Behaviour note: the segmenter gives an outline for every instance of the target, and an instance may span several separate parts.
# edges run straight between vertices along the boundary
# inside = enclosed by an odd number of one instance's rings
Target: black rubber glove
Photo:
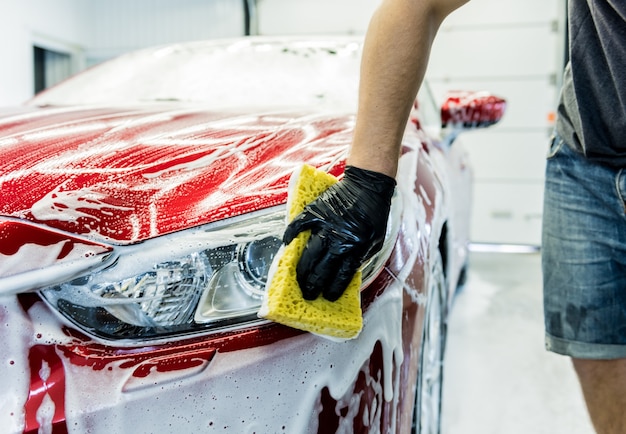
[[[394,179],[383,174],[350,166],[347,166],[342,180],[333,185],[312,202],[289,224],[284,234],[283,241],[287,246],[301,231],[311,230],[311,235],[296,269],[298,282],[305,299],[314,301],[321,293],[326,300],[335,301],[341,296],[360,266],[382,248],[393,194],[396,183]]]

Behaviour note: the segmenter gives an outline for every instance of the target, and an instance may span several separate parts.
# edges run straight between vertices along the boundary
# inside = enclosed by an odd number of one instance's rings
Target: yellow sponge
[[[360,299],[361,271],[357,272],[344,293],[338,300],[331,302],[320,296],[315,300],[309,301],[304,299],[296,279],[296,266],[310,236],[310,231],[303,231],[289,245],[281,247],[270,268],[266,289],[259,316],[288,326],[327,337],[349,339],[357,337],[361,330],[363,322]],[[287,208],[287,218],[289,222],[300,213],[306,205],[316,199],[320,194],[337,181],[334,176],[305,164],[291,176]]]

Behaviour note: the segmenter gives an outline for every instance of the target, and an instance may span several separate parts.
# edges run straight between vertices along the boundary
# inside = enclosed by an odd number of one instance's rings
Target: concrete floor
[[[575,375],[568,358],[545,351],[543,336],[542,291],[540,257],[539,253],[504,253],[472,252],[470,258],[470,270],[466,284],[455,300],[449,323],[444,376],[442,434],[594,434]]]

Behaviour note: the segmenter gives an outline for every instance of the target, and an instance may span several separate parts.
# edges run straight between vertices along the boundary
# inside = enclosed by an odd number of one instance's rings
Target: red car
[[[281,242],[289,176],[303,162],[341,177],[354,123],[361,41],[354,38],[244,38],[166,46],[128,54],[83,72],[0,117],[0,329],[2,373],[0,425],[6,433],[158,433],[163,432],[312,433],[438,432],[446,317],[451,298],[466,266],[472,177],[465,152],[456,137],[461,130],[492,124],[502,117],[505,101],[485,93],[454,93],[439,111],[423,86],[406,130],[385,246],[364,268],[362,295],[364,327],[357,340],[335,342],[257,318],[269,266]]]

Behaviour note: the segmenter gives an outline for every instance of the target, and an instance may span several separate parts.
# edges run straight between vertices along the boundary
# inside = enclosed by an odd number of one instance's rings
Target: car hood
[[[21,108],[14,113],[0,112],[0,215],[18,218],[110,243],[127,244],[187,228],[285,203],[289,176],[302,162],[325,168],[337,175],[341,174],[354,120],[352,115],[292,111],[216,112],[195,107],[147,105],[121,108],[88,107],[74,108]]]

